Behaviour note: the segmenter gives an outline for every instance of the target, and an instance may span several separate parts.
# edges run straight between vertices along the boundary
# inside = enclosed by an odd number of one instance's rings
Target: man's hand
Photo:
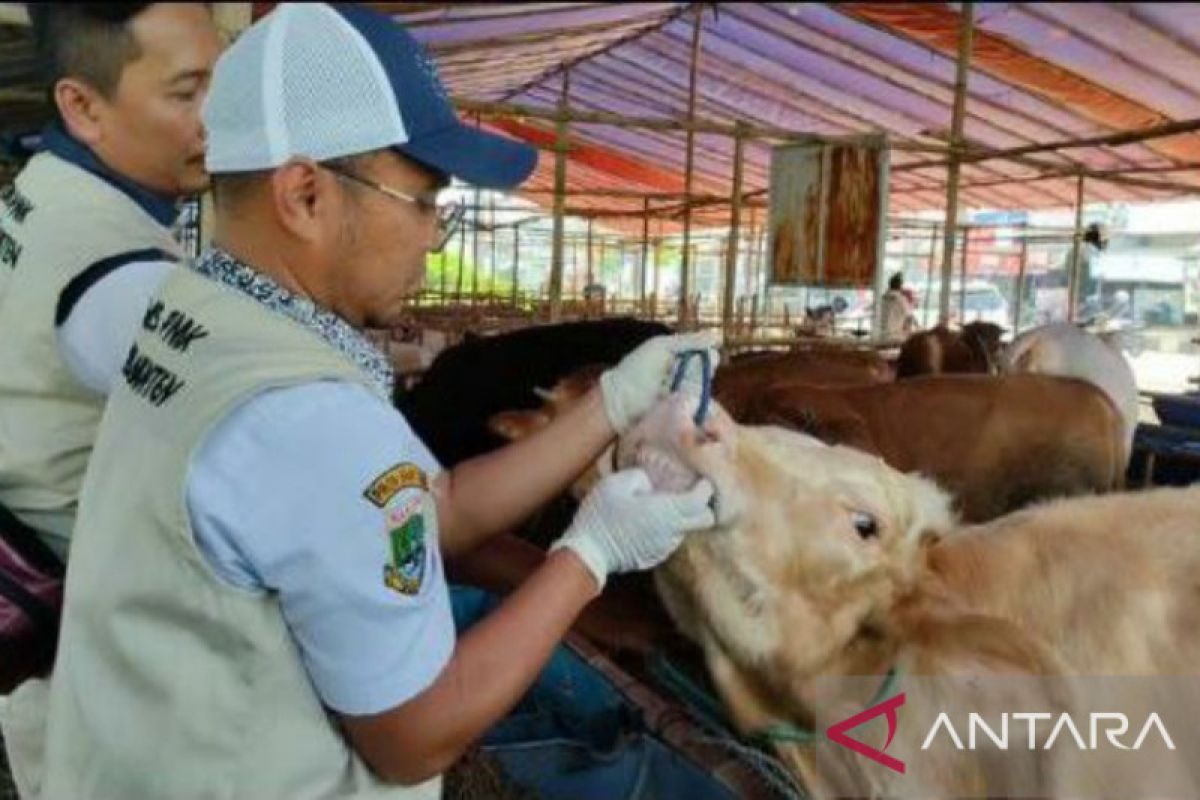
[[[668,389],[677,362],[676,355],[689,350],[708,350],[714,374],[719,361],[719,335],[713,331],[692,334],[661,336],[650,339],[631,352],[615,366],[602,374],[600,381],[605,410],[611,424],[618,435],[625,433],[641,418]],[[696,396],[700,395],[701,365],[696,358],[689,362],[682,389]]]
[[[688,491],[680,493],[655,492],[644,469],[634,468],[609,475],[596,485],[584,500],[569,529],[551,548],[551,552],[560,548],[569,548],[579,556],[602,589],[609,573],[650,569],[665,560],[682,542],[685,532],[713,527],[716,519],[709,505],[714,489],[709,481],[701,479]]]

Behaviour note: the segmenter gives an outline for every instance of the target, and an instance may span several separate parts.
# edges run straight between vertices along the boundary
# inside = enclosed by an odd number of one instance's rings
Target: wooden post
[[[823,144],[820,149],[821,153],[821,160],[819,197],[817,231],[824,232],[828,230],[828,219],[830,208],[830,198],[832,178],[832,147]],[[819,233],[816,244],[817,278],[819,285],[827,287],[826,255],[827,245],[827,236]]]
[[[1079,268],[1082,245],[1083,227],[1084,178],[1081,173],[1077,179],[1077,184],[1075,226],[1069,265],[1068,284],[1068,321],[1074,322],[1076,318],[1079,292]]]
[[[496,279],[497,243],[496,239],[497,235],[496,222],[495,197],[495,191],[489,192],[490,251],[489,276],[489,294],[494,296],[496,292]]]
[[[643,307],[641,313],[645,313],[644,307],[646,299],[646,285],[648,261],[649,229],[649,208],[650,202],[648,198],[644,198],[643,203],[644,210],[641,255],[639,277],[639,299]]]
[[[940,302],[940,314],[942,321],[948,321],[950,309],[950,292],[953,273],[953,256],[957,226],[958,198],[962,150],[962,136],[973,33],[974,2],[963,2],[961,6],[961,16],[954,100],[951,123],[951,152],[947,175],[947,199],[942,260],[942,282]]]
[[[655,319],[657,312],[657,301],[659,296],[660,282],[660,273],[659,252],[662,246],[662,240],[661,236],[656,240],[652,255],[653,289],[651,296],[651,320]],[[661,224],[660,226],[660,235],[661,233]]]
[[[967,293],[967,263],[970,233],[970,227],[964,224],[962,238],[962,253],[960,263],[960,278],[959,321],[960,325],[968,323],[965,301]]]
[[[685,190],[679,300],[679,328],[686,331],[689,327],[687,314],[689,293],[691,285],[690,272],[691,204],[693,186],[695,131],[690,126],[686,135],[685,178]],[[694,7],[695,16],[692,36],[689,81],[687,119],[690,123],[694,122],[702,24],[704,4],[698,3]]]
[[[593,256],[593,218],[589,217],[587,221],[587,231],[586,246],[587,257],[586,261],[587,269],[587,282],[585,285],[585,291],[594,281]]]
[[[513,248],[512,277],[511,295],[510,304],[514,306],[517,304],[519,277],[519,254],[520,226],[514,223],[513,232]]]
[[[929,324],[930,301],[933,291],[933,283],[932,279],[937,252],[937,240],[939,231],[936,223],[931,230],[930,252],[928,262],[928,267],[926,279],[926,289],[922,300],[924,309],[921,325],[924,328],[932,327]]]
[[[447,258],[446,249],[444,246],[440,254],[441,275],[440,282],[440,291],[441,303],[444,304],[448,287],[447,264]]]
[[[873,138],[878,144],[878,148],[872,148],[872,155],[879,168],[879,196],[871,200],[878,203],[878,211],[881,229],[876,246],[873,300],[873,312],[871,316],[871,326],[872,338],[877,341],[884,339],[882,298],[887,290],[888,278],[886,267],[888,243],[890,239],[889,210],[889,194],[891,162],[886,149],[887,144],[886,137]]]
[[[578,277],[579,268],[578,237],[573,237],[571,245],[571,264],[570,287],[568,294],[573,297],[578,293],[578,286],[579,282]]]
[[[769,284],[767,266],[766,240],[769,221],[769,213],[765,208],[763,219],[756,220],[755,239],[752,244],[755,274],[755,285],[759,298],[759,312],[762,318],[769,317],[769,298],[768,294]]]
[[[758,295],[760,286],[760,276],[758,272],[757,245],[758,239],[757,222],[756,218],[757,208],[753,206],[750,209],[749,234],[749,247],[746,268],[752,282],[752,289],[751,294]]]
[[[600,278],[598,282],[604,289],[604,293],[601,300],[600,307],[600,314],[604,315],[609,298],[608,286],[604,274],[604,266],[606,251],[606,241],[602,236],[599,243],[599,272]]]
[[[733,318],[734,298],[736,288],[738,247],[742,198],[744,143],[741,124],[739,120],[733,144],[733,183],[731,203],[731,216],[726,251],[724,294],[722,312],[722,323],[726,336],[730,335],[730,326]]]
[[[559,115],[556,125],[554,212],[552,234],[552,256],[549,292],[550,322],[557,322],[561,316],[563,272],[563,244],[566,179],[568,136],[568,124],[567,119],[569,91],[569,69],[564,69],[562,87],[558,111]]]
[[[479,241],[481,222],[481,203],[480,199],[481,193],[477,186],[474,193],[474,208],[473,212],[474,228],[472,242],[472,248],[473,264],[471,280],[471,297],[470,302],[473,307],[478,303],[478,283],[480,264],[480,252]]]
[[[1020,249],[1018,277],[1015,289],[1013,321],[1013,337],[1015,338],[1020,332],[1021,311],[1024,300],[1024,283],[1027,266],[1028,236],[1028,223],[1024,223],[1022,227],[1022,233]]]
[[[618,266],[616,288],[613,294],[613,303],[611,304],[616,314],[617,312],[617,303],[620,299],[624,286],[625,264],[625,248],[623,239],[617,238]],[[603,258],[601,263],[603,264]]]
[[[461,295],[463,290],[464,280],[465,258],[465,248],[467,232],[465,224],[460,224],[459,229],[459,234],[458,267],[456,279],[456,289],[455,300],[456,304],[461,302]]]

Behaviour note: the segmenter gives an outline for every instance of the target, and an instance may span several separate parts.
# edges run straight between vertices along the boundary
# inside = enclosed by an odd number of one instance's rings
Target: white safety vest
[[[179,260],[180,251],[170,232],[131,198],[101,178],[54,155],[47,153],[36,155],[0,197],[0,501],[30,525],[51,535],[48,544],[64,555],[74,519],[80,488],[104,405],[104,397],[86,388],[72,375],[60,354],[55,330],[73,302],[94,281],[128,260]]]
[[[314,692],[275,595],[238,589],[215,575],[193,540],[185,496],[188,465],[207,433],[241,403],[268,389],[320,380],[357,381],[379,392],[367,373],[310,329],[271,311],[235,289],[181,268],[168,278],[149,310],[106,411],[83,490],[68,576],[62,638],[50,688],[45,750],[13,768],[41,785],[41,797],[54,799],[212,798],[285,799],[347,797],[438,797],[440,777],[410,789],[381,783],[352,750]],[[34,714],[20,702],[36,703],[38,692],[25,684],[8,712],[24,718],[27,731]]]

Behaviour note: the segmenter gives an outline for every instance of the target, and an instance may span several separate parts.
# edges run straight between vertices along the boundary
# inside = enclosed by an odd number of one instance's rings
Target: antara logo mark
[[[905,762],[889,755],[884,752],[891,743],[895,735],[898,723],[896,709],[905,704],[906,696],[904,692],[831,726],[825,731],[828,739],[857,753],[873,760],[892,770],[902,774],[906,772]],[[853,729],[881,715],[886,715],[888,726],[888,736],[882,750],[877,749],[846,735],[846,731]]]

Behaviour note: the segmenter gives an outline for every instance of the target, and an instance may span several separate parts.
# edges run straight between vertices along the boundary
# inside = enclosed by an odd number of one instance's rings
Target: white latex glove
[[[618,435],[625,433],[668,391],[678,362],[677,354],[687,350],[708,349],[713,375],[719,363],[719,335],[715,330],[698,333],[660,336],[649,339],[622,359],[616,366],[602,373],[600,381],[605,410],[611,424]],[[689,360],[681,391],[699,397],[702,384],[702,364],[699,357],[693,356]]]
[[[649,569],[661,563],[678,547],[687,531],[706,529],[715,526],[715,518],[709,506],[714,490],[709,480],[701,479],[688,491],[680,493],[655,492],[646,472],[639,467],[607,475],[586,496],[568,530],[550,548],[551,552],[564,547],[572,549],[582,560],[603,589],[608,574]]]

